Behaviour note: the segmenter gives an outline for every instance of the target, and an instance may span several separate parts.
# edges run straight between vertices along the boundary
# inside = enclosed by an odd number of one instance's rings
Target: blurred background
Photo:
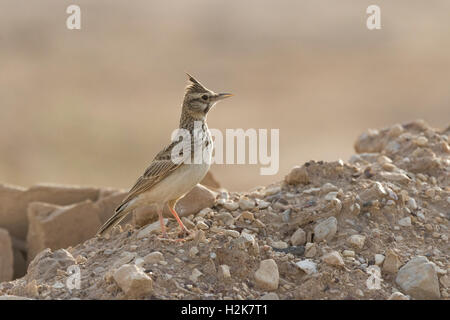
[[[369,128],[380,128],[421,118],[438,128],[450,125],[450,1],[373,0],[241,1],[207,0],[169,1],[56,0],[50,1],[0,0],[0,182],[27,186],[39,182],[48,182],[129,188],[161,148],[168,143],[170,135],[178,124],[187,70],[212,90],[231,92],[236,96],[216,106],[208,117],[209,128],[257,128],[280,128],[280,168],[277,176],[260,176],[259,165],[214,165],[212,171],[225,188],[240,191],[282,179],[292,166],[311,160],[347,160],[353,152],[353,143],[359,134]],[[370,31],[366,27],[366,9],[371,3],[381,6],[381,30]],[[71,3],[81,6],[81,30],[68,30],[66,9]]]

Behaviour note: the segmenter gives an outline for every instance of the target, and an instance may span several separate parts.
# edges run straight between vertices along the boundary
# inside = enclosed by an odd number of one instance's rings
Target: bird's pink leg
[[[168,204],[168,206],[173,216],[174,216],[178,223],[180,227],[182,232],[184,233],[188,233],[189,234],[190,232],[184,225],[174,208],[175,206],[176,201],[169,201]]]
[[[163,206],[159,205],[158,204],[158,209],[157,207],[158,213],[160,224],[162,235],[161,237],[165,239],[169,238],[168,237],[164,223],[163,216]]]

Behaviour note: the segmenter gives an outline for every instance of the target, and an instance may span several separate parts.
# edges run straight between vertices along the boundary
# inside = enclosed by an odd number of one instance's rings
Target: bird
[[[229,93],[217,93],[207,88],[187,72],[188,82],[184,96],[179,124],[179,132],[186,134],[173,137],[171,142],[157,154],[141,176],[137,180],[120,205],[116,208],[114,213],[100,228],[97,233],[98,236],[103,236],[119,223],[131,212],[137,208],[149,205],[155,205],[161,227],[162,239],[169,239],[162,217],[164,207],[166,203],[170,211],[178,223],[182,233],[190,233],[179,217],[175,209],[176,203],[204,178],[210,168],[213,149],[213,142],[207,124],[207,115],[216,103],[233,95]],[[192,139],[186,141],[186,135]],[[201,158],[197,155],[201,149]]]

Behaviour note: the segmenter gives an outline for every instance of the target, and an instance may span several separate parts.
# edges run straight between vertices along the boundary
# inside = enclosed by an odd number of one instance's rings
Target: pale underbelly
[[[193,187],[201,181],[209,170],[210,165],[206,163],[201,164],[184,164],[164,179],[155,185],[152,189],[147,192],[143,193],[137,197],[135,205],[148,204],[157,202],[162,203],[180,198],[190,191]]]

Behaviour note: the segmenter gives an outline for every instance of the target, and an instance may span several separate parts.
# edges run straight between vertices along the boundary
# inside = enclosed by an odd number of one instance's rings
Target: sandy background
[[[280,170],[277,178],[283,177],[292,166],[311,159],[322,160],[347,159],[353,151],[353,143],[358,135],[367,128],[383,127],[421,117],[437,128],[450,125],[450,1],[376,1],[381,8],[382,30],[370,32],[366,27],[366,8],[375,1],[212,1],[208,0],[184,1],[42,1],[2,0],[0,7],[0,182],[29,186],[39,181],[129,188],[154,156],[168,141],[170,133],[178,125],[181,101],[186,80],[184,72],[189,71],[212,90],[233,92],[236,96],[218,105],[208,117],[210,128],[280,128]],[[234,190],[242,190],[274,181],[273,177],[259,175],[259,165],[215,165],[213,171],[224,186]],[[66,6],[76,3],[82,8],[82,31],[66,30]]]

